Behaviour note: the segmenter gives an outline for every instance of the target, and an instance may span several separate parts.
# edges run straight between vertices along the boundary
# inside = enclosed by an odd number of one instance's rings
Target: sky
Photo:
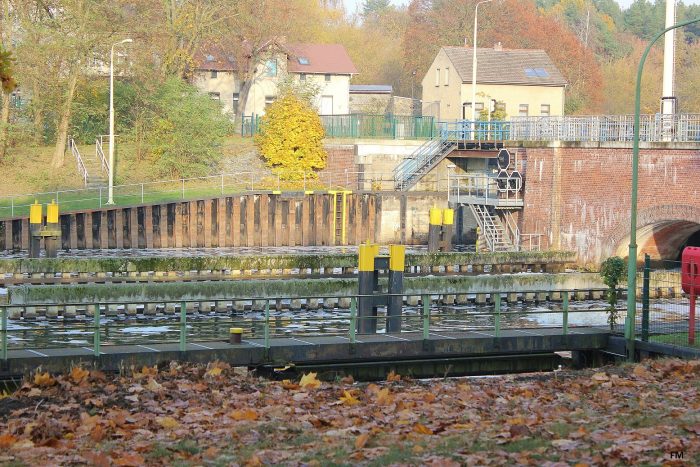
[[[349,12],[354,12],[358,7],[362,5],[363,0],[343,0],[345,4],[346,8]],[[623,8],[627,8],[635,0],[616,0]],[[410,0],[391,0],[396,5],[403,5],[407,4]],[[700,4],[700,0],[684,0],[684,4]]]

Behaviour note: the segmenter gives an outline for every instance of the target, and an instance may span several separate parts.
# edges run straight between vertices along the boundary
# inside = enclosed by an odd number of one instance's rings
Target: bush
[[[220,105],[208,96],[199,92],[195,87],[177,78],[170,78],[156,90],[149,103],[146,122],[143,130],[149,156],[153,162],[154,171],[156,176],[175,178],[201,176],[206,175],[219,164],[222,155],[221,149],[226,135],[231,133],[232,125],[228,118],[222,113]]]
[[[624,275],[626,268],[624,260],[618,256],[614,256],[606,259],[601,265],[600,274],[604,282],[609,288],[607,292],[608,305],[608,321],[611,331],[617,323],[618,315],[616,308],[617,300],[617,288],[620,281]]]
[[[284,180],[302,180],[306,174],[306,178],[316,178],[314,171],[326,167],[327,154],[323,146],[324,130],[319,116],[307,100],[292,93],[286,93],[266,109],[266,114],[261,121],[261,130],[256,142],[269,167]]]

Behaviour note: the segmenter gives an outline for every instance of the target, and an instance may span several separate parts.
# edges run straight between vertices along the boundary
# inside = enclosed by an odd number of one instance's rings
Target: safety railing
[[[96,148],[96,158],[100,163],[102,172],[107,176],[109,176],[109,165],[103,150],[102,137],[96,138],[95,146]]]
[[[78,170],[80,174],[83,179],[85,185],[87,185],[88,173],[85,165],[78,148],[72,136],[70,136],[68,140],[68,146],[76,160]]]
[[[520,239],[519,248],[520,251],[542,251],[542,238],[545,234],[537,233],[525,233],[527,234],[520,233],[519,236]]]
[[[439,122],[438,125],[440,138],[453,141],[500,142],[510,139],[510,123],[507,121],[477,121],[461,120],[463,121]]]
[[[583,142],[632,142],[634,135],[634,115],[613,115],[611,116],[563,116],[541,117],[512,117],[507,123],[508,130],[506,139],[513,141],[560,141]],[[656,114],[654,115],[641,115],[640,120],[640,142],[661,142],[665,141],[684,142],[700,142],[700,114],[686,114],[666,115]]]
[[[331,295],[314,297],[212,298],[205,300],[152,301],[6,305],[0,306],[0,360],[7,360],[11,351],[21,349],[72,348],[89,349],[98,357],[103,346],[178,343],[180,351],[186,351],[188,343],[228,340],[230,327],[243,328],[243,344],[251,339],[268,349],[275,337],[314,336],[342,336],[356,344],[359,320],[375,320],[379,330],[385,328],[387,317],[384,308],[380,307],[377,316],[358,316],[358,300],[369,296],[357,295]],[[498,338],[505,329],[527,329],[530,335],[538,329],[559,328],[565,336],[574,327],[595,327],[608,330],[604,303],[599,300],[593,305],[587,299],[594,294],[600,298],[604,290],[588,289],[584,291],[552,289],[515,292],[495,290],[474,295],[468,290],[446,293],[432,293],[383,295],[402,297],[405,303],[401,316],[401,333],[419,333],[427,340],[432,332],[485,331]],[[46,326],[32,326],[32,320],[18,321],[18,316],[32,307],[48,307],[57,316],[47,318],[54,324],[47,330]],[[524,310],[520,303],[511,303],[518,297],[539,304],[531,310]],[[481,302],[475,312],[473,305],[462,307],[469,298]],[[552,299],[547,307],[541,302]]]
[[[681,276],[681,262],[667,260],[659,261],[652,267],[650,258],[646,254],[645,263],[638,279],[638,295],[641,299],[642,305],[636,316],[635,325],[637,337],[644,341],[683,347],[700,348],[700,343],[697,338],[693,340],[690,334],[690,299],[688,294],[683,291]],[[695,323],[696,336],[700,336],[697,319]]]
[[[503,178],[496,177],[485,174],[469,174],[459,175],[449,174],[448,181],[448,200],[453,203],[462,204],[478,204],[502,207],[522,207],[524,203],[522,195],[522,179],[508,174]]]

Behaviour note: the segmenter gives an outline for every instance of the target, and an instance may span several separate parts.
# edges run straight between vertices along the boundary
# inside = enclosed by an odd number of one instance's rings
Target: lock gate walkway
[[[30,373],[39,367],[52,372],[69,371],[72,366],[83,364],[107,371],[118,371],[125,368],[159,364],[174,360],[205,363],[214,360],[224,361],[234,366],[314,368],[320,370],[344,367],[359,367],[370,365],[403,366],[416,376],[452,374],[495,373],[521,371],[552,370],[557,367],[554,352],[569,351],[604,351],[608,348],[609,332],[606,328],[582,327],[570,327],[565,335],[563,328],[543,328],[495,330],[428,332],[410,332],[387,334],[358,334],[353,344],[351,337],[335,335],[321,336],[276,337],[268,339],[268,348],[263,338],[243,338],[241,344],[231,344],[222,340],[216,341],[187,342],[184,353],[178,343],[164,343],[102,346],[98,358],[91,347],[8,349],[6,361],[0,360],[0,378],[8,378]]]

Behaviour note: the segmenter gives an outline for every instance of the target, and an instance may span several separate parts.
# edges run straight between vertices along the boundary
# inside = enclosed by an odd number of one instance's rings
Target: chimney
[[[497,51],[503,51],[502,43],[500,42],[498,42],[498,43],[494,45],[494,50]]]

